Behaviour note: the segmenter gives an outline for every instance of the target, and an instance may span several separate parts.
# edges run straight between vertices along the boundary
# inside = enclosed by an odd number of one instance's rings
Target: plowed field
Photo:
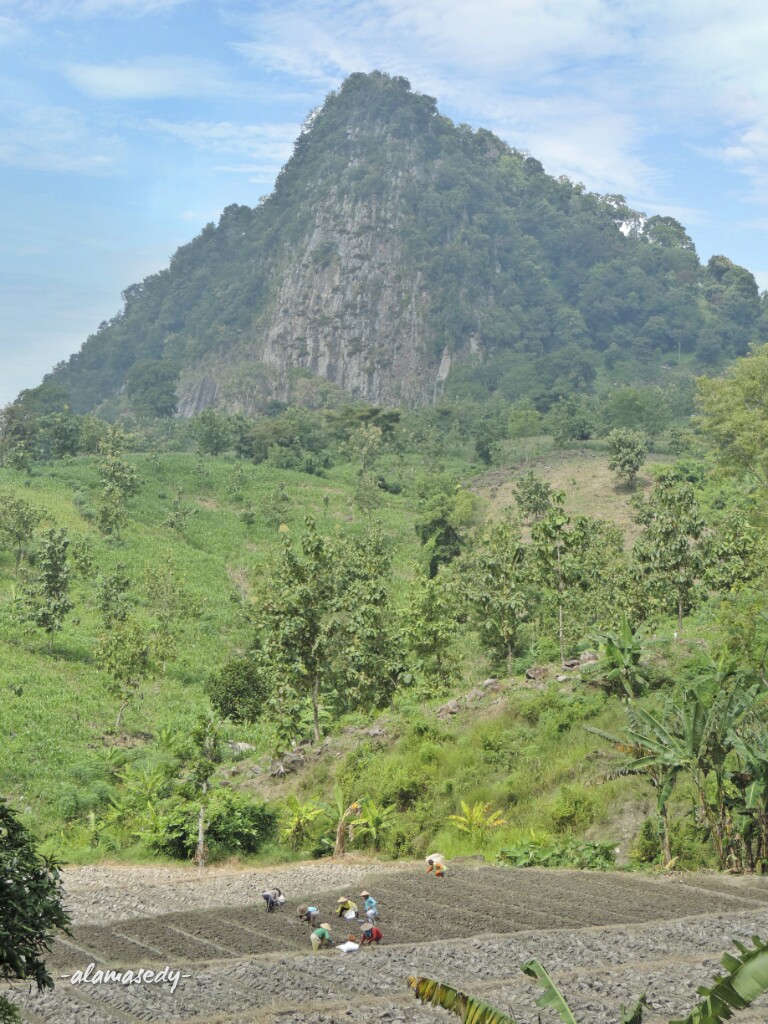
[[[115,871],[115,892],[110,894],[108,872],[99,888],[84,886],[77,896],[76,921],[72,936],[56,942],[48,962],[57,987],[43,996],[14,993],[25,1020],[55,1024],[171,1021],[227,1024],[274,1021],[321,1024],[381,1021],[438,1022],[446,1015],[416,1003],[404,984],[408,974],[428,974],[463,988],[512,1013],[521,1024],[535,1024],[537,987],[516,969],[533,955],[540,958],[569,998],[582,1024],[605,1024],[619,1019],[619,1008],[646,990],[652,1007],[645,1020],[654,1024],[685,1012],[735,936],[768,935],[768,882],[708,876],[655,879],[621,873],[547,872],[472,865],[453,865],[446,880],[425,875],[420,864],[402,870],[340,871],[281,874],[279,883],[289,897],[285,907],[268,916],[259,895],[264,882],[260,875],[249,894],[247,873],[199,887],[201,910],[191,909],[195,890],[170,879],[153,897],[157,905],[185,907],[173,912],[129,915],[125,872]],[[299,902],[315,902],[340,943],[349,927],[332,916],[339,895],[355,897],[364,887],[379,899],[384,944],[344,956],[334,948],[311,956],[308,927],[299,923],[294,910]],[[128,983],[125,976],[96,984],[97,971],[160,970],[165,966],[181,975],[174,989],[170,983]],[[768,1001],[740,1018],[746,1024],[768,1021]],[[93,964],[88,980],[74,985],[71,980]],[[298,888],[311,880],[314,887],[326,880],[325,890]],[[542,1011],[542,1021],[558,1019],[548,1011]]]

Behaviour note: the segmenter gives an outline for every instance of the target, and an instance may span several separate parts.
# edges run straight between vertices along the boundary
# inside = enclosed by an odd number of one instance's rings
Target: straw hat
[[[360,894],[361,897],[366,897],[370,896],[370,894],[367,890],[363,890]]]
[[[342,903],[347,902],[349,901],[349,897],[343,896],[342,896],[338,898],[337,903]]]
[[[321,923],[320,927],[325,929],[329,931],[331,926],[327,923]]]

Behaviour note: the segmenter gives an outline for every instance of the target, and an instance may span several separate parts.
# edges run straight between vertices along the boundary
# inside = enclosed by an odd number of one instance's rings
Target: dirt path
[[[52,994],[20,998],[24,1020],[39,1023],[133,1024],[138,1021],[210,1024],[323,1024],[403,1021],[430,1024],[449,1019],[439,1011],[419,1006],[404,982],[410,974],[437,976],[510,1012],[522,1024],[535,1024],[537,987],[516,968],[532,956],[540,958],[570,1001],[580,1024],[605,1024],[619,1020],[619,1008],[646,991],[651,1005],[645,1024],[659,1024],[690,1009],[697,986],[711,979],[733,937],[768,936],[768,881],[700,876],[655,879],[631,874],[530,871],[462,865],[453,867],[445,881],[425,876],[422,865],[331,864],[318,862],[265,872],[219,871],[204,875],[165,869],[85,868],[67,875],[69,902],[79,921],[70,939],[56,943],[48,964],[58,984]],[[335,949],[309,956],[308,930],[295,919],[294,906],[305,897],[312,897],[333,924],[334,939],[347,932],[331,914],[339,894],[354,896],[366,887],[380,899],[385,943],[345,956]],[[67,977],[91,963],[98,969],[169,967],[184,975],[172,993],[170,984],[71,984]],[[266,882],[279,885],[289,895],[286,907],[268,916],[258,893]],[[768,999],[738,1019],[744,1024],[763,1024],[768,1017]],[[550,1011],[542,1011],[542,1022],[558,1020]]]

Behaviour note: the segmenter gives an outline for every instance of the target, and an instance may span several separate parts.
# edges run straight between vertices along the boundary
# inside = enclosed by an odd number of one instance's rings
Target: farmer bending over
[[[301,904],[297,909],[297,914],[300,922],[305,922],[315,927],[319,925],[319,912],[317,907],[305,904]]]
[[[279,888],[275,888],[266,890],[261,894],[266,904],[266,912],[270,913],[274,910],[276,906],[282,905],[285,901]]]
[[[377,901],[364,889],[359,895],[365,899],[364,908],[367,919],[372,922],[378,917],[378,910]]]
[[[339,918],[343,917],[349,919],[355,918],[357,914],[357,904],[352,901],[349,897],[343,896],[337,900],[337,909],[336,913]]]
[[[323,923],[311,933],[310,938],[313,950],[315,955],[322,946],[332,944],[330,928],[330,924]]]
[[[446,866],[445,865],[445,859],[442,854],[437,853],[428,856],[426,859],[427,869],[427,873],[434,871],[436,877],[441,878],[445,877]]]
[[[382,932],[372,921],[362,926],[362,934],[360,944],[365,945],[375,943],[378,945],[381,941],[383,937]]]

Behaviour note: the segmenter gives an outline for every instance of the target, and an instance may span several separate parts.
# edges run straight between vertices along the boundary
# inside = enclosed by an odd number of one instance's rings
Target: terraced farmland
[[[231,880],[225,875],[199,887],[200,909],[194,909],[195,883],[153,882],[167,908],[176,904],[185,909],[130,915],[130,887],[122,870],[115,873],[114,892],[84,891],[77,895],[74,934],[56,941],[49,963],[57,988],[42,996],[15,993],[25,1021],[56,1024],[85,1021],[97,1024],[168,1021],[227,1024],[274,1021],[318,1023],[372,1021],[439,1022],[445,1014],[416,1004],[405,985],[408,974],[429,974],[477,994],[512,1013],[521,1024],[535,1024],[537,987],[516,969],[531,956],[540,957],[566,993],[583,1024],[604,1024],[618,1019],[619,1007],[646,990],[652,1007],[646,1021],[656,1024],[684,1011],[693,1002],[696,987],[708,980],[734,936],[768,935],[768,884],[760,879],[730,879],[712,876],[652,879],[630,874],[534,871],[464,864],[453,866],[444,880],[424,875],[422,864],[370,871],[334,865],[279,875],[289,902],[269,916],[258,894],[265,880],[240,872]],[[311,899],[333,925],[334,940],[343,941],[349,928],[332,916],[339,895],[356,896],[365,887],[379,899],[385,942],[379,947],[344,955],[333,949],[311,956],[307,927],[296,920],[295,905]],[[100,970],[172,968],[184,976],[171,992],[171,984],[71,983],[72,975],[92,964],[91,977]],[[768,1002],[740,1018],[747,1024],[768,1019]],[[298,891],[298,885],[312,880],[314,889]],[[95,914],[88,916],[89,897]]]

